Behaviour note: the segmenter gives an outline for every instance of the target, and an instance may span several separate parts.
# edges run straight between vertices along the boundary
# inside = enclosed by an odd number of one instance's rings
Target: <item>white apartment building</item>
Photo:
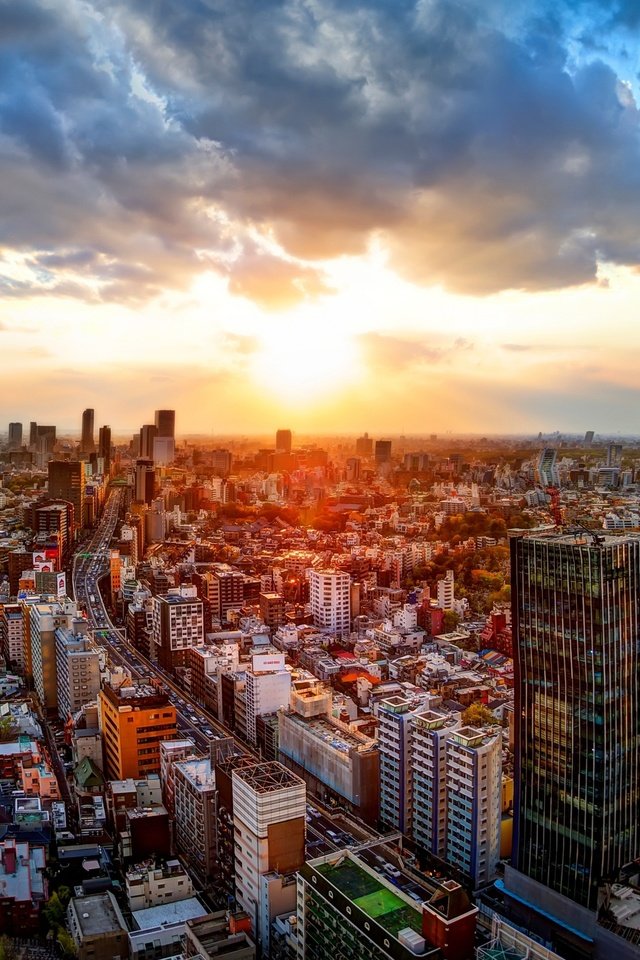
[[[183,587],[167,596],[157,596],[152,598],[152,644],[161,665],[171,667],[184,660],[187,648],[204,643],[204,628],[203,603],[197,596],[195,588]]]
[[[447,827],[446,860],[472,878],[474,889],[494,879],[500,854],[502,759],[502,744],[501,733],[487,735],[483,731],[468,727],[461,727],[448,738],[446,766],[447,776]]]
[[[447,825],[447,743],[452,732],[461,725],[456,713],[455,718],[433,711],[411,716],[411,739],[412,797],[412,833],[414,841],[423,849],[442,859],[446,853]]]
[[[330,570],[311,570],[309,573],[311,609],[314,625],[324,632],[329,632],[341,637],[350,632],[351,622],[350,595],[351,576],[346,572]]]
[[[96,700],[100,690],[100,652],[93,642],[84,636],[76,636],[65,628],[58,628],[55,633],[57,682],[58,686],[58,716],[64,722],[78,711],[86,704]]]
[[[305,819],[306,813],[306,785],[301,779],[278,762],[269,762],[234,770],[232,774],[236,899],[238,907],[246,911],[252,919],[253,934],[261,943],[266,956],[269,952],[270,925],[276,916],[288,911],[292,913],[296,912],[296,885],[292,878],[304,861]]]
[[[87,627],[87,621],[77,620],[77,608],[74,602],[65,598],[54,602],[36,603],[29,605],[29,629],[34,687],[43,706],[49,710],[57,710],[58,702],[55,631],[60,627],[81,631]]]
[[[291,693],[291,672],[285,668],[285,656],[281,653],[267,653],[263,654],[255,654],[252,659],[252,668],[245,671],[245,680],[246,737],[251,744],[257,743],[256,728],[257,717],[288,707]]]
[[[453,570],[447,570],[445,578],[437,581],[437,606],[443,610],[453,610],[455,599],[455,579]]]
[[[412,828],[413,790],[411,744],[411,720],[414,713],[421,713],[429,708],[431,697],[426,693],[422,699],[412,700],[402,696],[394,696],[382,701],[378,708],[378,734],[380,774],[380,821],[410,837]]]

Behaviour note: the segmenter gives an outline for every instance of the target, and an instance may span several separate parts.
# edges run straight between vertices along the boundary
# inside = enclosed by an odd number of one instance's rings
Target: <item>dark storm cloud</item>
[[[381,236],[397,269],[414,281],[471,293],[564,287],[596,280],[599,259],[638,266],[640,194],[637,109],[630,93],[606,59],[608,37],[633,25],[633,4],[581,2],[551,3],[460,0],[234,0],[119,0],[109,5],[0,2],[0,245],[30,253],[35,284],[84,283],[93,297],[135,301],[185,283],[207,262],[230,276],[230,290],[278,308],[327,290],[317,265],[296,263],[363,251],[373,236]],[[576,37],[598,26],[603,60],[575,55]],[[254,229],[269,231],[287,255],[266,254],[249,238]]]

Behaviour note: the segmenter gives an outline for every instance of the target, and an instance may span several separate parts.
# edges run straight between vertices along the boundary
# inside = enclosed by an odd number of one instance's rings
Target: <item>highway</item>
[[[232,732],[196,703],[160,668],[127,642],[125,630],[117,628],[112,622],[99,589],[99,580],[110,572],[110,543],[116,528],[122,503],[123,490],[116,488],[110,493],[99,524],[88,543],[74,557],[72,579],[75,600],[85,608],[87,617],[93,629],[96,642],[106,649],[109,661],[126,669],[132,679],[144,682],[158,681],[166,690],[176,712],[179,735],[191,737],[201,752],[209,753],[211,741],[232,737],[238,753],[247,753],[259,760],[259,755],[234,737]]]

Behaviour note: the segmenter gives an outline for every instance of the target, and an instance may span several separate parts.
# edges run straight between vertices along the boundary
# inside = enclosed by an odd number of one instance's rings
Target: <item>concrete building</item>
[[[302,780],[276,761],[233,769],[232,780],[235,852],[236,903],[251,917],[252,929],[263,951],[268,955],[271,924],[275,917],[288,910],[294,913],[296,901],[295,873],[304,863],[306,800],[306,786]]]
[[[332,633],[340,637],[349,634],[351,626],[350,599],[351,601],[350,576],[346,572],[331,570],[311,570],[309,575],[311,611],[314,625],[324,632]]]
[[[187,665],[187,653],[189,648],[201,645],[204,641],[203,602],[197,597],[195,588],[183,587],[179,591],[166,596],[155,596],[152,600],[152,642],[159,664],[165,669],[171,670]]]
[[[412,820],[412,837],[417,845],[440,859],[445,859],[447,836],[447,742],[453,730],[461,724],[457,715],[453,719],[433,710],[411,716]]]
[[[173,822],[175,815],[175,794],[174,767],[176,763],[182,760],[195,757],[196,752],[194,739],[189,738],[171,740],[163,740],[160,744],[160,779],[162,794],[162,800]]]
[[[262,592],[260,595],[260,614],[265,624],[273,630],[275,630],[286,622],[284,597],[281,594],[272,592]]]
[[[394,696],[382,701],[378,709],[380,768],[380,819],[387,826],[398,830],[411,837],[413,822],[413,785],[411,747],[411,721],[414,713],[424,712],[430,705],[429,694],[421,699],[414,700],[401,696]]]
[[[133,866],[127,870],[125,878],[125,887],[127,899],[130,910],[134,912],[166,904],[191,898],[194,892],[192,880],[179,861],[174,859],[167,861],[165,865],[157,867],[141,866]]]
[[[130,777],[139,778],[160,771],[160,741],[176,738],[176,712],[167,695],[150,686],[142,684],[114,689],[110,684],[105,684],[99,695],[100,721],[104,744],[104,772],[109,779],[120,780]]]
[[[114,895],[109,890],[98,894],[72,898],[67,909],[67,926],[76,946],[78,960],[128,960],[129,952],[126,923]]]
[[[207,630],[211,629],[212,623],[219,622],[224,625],[228,620],[228,614],[232,611],[238,610],[242,607],[244,600],[244,575],[238,571],[225,564],[218,564],[213,571],[209,571],[195,578],[198,588],[199,595],[203,600],[207,609]]]
[[[88,628],[88,622],[77,616],[77,607],[74,602],[65,598],[58,601],[42,603],[38,602],[29,605],[29,642],[34,686],[42,704],[49,711],[58,711],[58,690],[56,652],[56,631],[61,627],[80,637]]]
[[[57,680],[58,688],[58,716],[64,723],[86,704],[97,699],[100,689],[100,652],[93,642],[86,636],[76,635],[66,628],[60,627],[55,631]]]
[[[181,948],[187,921],[207,916],[207,911],[198,898],[192,897],[137,911],[132,913],[133,929],[129,932],[130,960],[156,960],[160,957],[169,957],[176,958],[181,955]]]
[[[437,607],[443,610],[453,610],[455,598],[455,578],[453,570],[447,570],[445,577],[437,582]]]
[[[446,770],[447,774],[447,821],[446,860],[472,879],[475,888],[494,880],[500,852],[502,765],[501,756],[501,733],[486,735],[483,731],[468,727],[462,727],[451,734],[447,742]]]
[[[0,649],[9,667],[21,673],[25,673],[26,661],[23,640],[23,624],[24,608],[20,603],[0,604]]]
[[[230,914],[225,911],[219,911],[200,918],[187,921],[185,925],[184,942],[184,957],[188,960],[195,958],[199,960],[215,960],[219,957],[223,960],[255,960],[256,954],[254,945],[248,934],[250,930],[250,918],[242,912]]]
[[[215,773],[210,758],[181,760],[174,765],[175,814],[175,829],[177,849],[189,867],[203,883],[215,877],[218,869],[217,858],[216,787]]]
[[[326,802],[338,802],[369,823],[377,823],[379,811],[379,755],[377,743],[371,738],[350,731],[346,725],[330,715],[332,700],[331,691],[316,681],[296,681],[293,686],[289,709],[278,710],[278,759],[303,779],[313,794]]]
[[[288,706],[291,688],[291,672],[285,668],[285,654],[273,653],[255,654],[252,658],[252,667],[245,671],[246,736],[248,741],[253,744],[257,743],[256,724],[257,717],[275,712],[280,708]]]

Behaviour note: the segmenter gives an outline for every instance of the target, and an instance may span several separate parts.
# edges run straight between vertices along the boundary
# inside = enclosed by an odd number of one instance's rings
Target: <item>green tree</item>
[[[63,926],[65,919],[65,909],[57,893],[53,892],[50,897],[44,909],[44,915],[48,925],[52,929]]]
[[[16,949],[12,941],[7,936],[3,935],[0,939],[0,960],[15,960],[17,953]]]
[[[56,938],[63,955],[66,958],[73,958],[77,956],[77,947],[71,935],[64,929],[59,929]]]
[[[455,631],[460,622],[460,617],[458,613],[453,610],[448,610],[444,612],[443,623],[443,629],[445,633],[449,633]]]
[[[462,713],[462,720],[465,725],[471,726],[477,728],[493,725],[497,725],[498,722],[492,712],[483,704],[479,702],[474,702]]]

